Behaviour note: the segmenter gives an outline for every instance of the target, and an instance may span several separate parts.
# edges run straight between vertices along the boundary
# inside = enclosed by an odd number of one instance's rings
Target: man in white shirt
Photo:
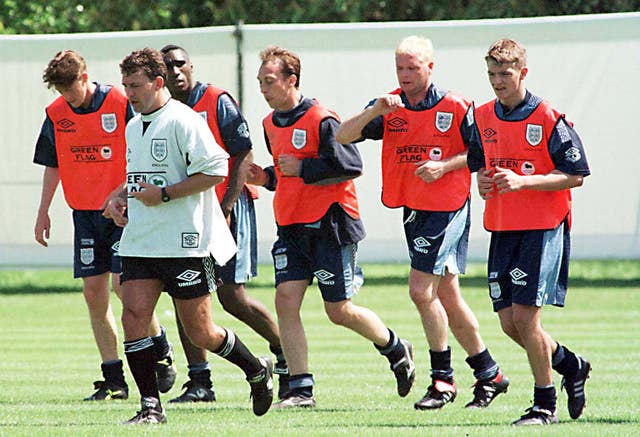
[[[217,354],[241,368],[251,386],[254,415],[264,415],[272,403],[272,361],[268,358],[256,358],[232,332],[212,323],[210,290],[215,290],[214,263],[222,265],[234,256],[236,247],[212,188],[227,176],[227,154],[217,144],[205,121],[187,106],[169,97],[164,91],[167,70],[160,52],[149,48],[131,52],[120,64],[124,89],[131,105],[138,114],[127,124],[127,195],[111,201],[107,212],[118,225],[125,226],[120,243],[122,262],[123,325],[125,337],[125,354],[140,393],[142,408],[127,424],[166,422],[154,374],[153,344],[147,333],[149,321],[161,292],[166,290],[175,301],[176,309],[188,336],[194,344]]]

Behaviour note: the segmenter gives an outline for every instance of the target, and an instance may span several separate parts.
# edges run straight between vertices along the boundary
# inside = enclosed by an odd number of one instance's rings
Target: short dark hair
[[[167,69],[161,52],[152,48],[147,47],[133,52],[131,54],[124,58],[120,65],[120,70],[123,75],[130,75],[141,69],[150,80],[154,80],[157,76],[162,77],[166,82],[167,76]]]
[[[67,87],[80,78],[80,77],[86,70],[86,63],[83,57],[73,50],[65,50],[57,53],[53,59],[48,64],[43,73],[42,77],[48,88],[57,87]]]
[[[174,44],[168,44],[161,48],[160,51],[163,55],[166,54],[171,51],[178,50],[182,51],[186,54],[188,54],[186,50],[182,47]]]

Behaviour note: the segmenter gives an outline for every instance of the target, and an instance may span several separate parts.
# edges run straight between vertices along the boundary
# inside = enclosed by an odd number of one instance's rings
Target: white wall
[[[640,13],[502,20],[357,24],[251,25],[243,27],[244,95],[243,110],[250,124],[257,163],[268,163],[260,122],[270,110],[260,95],[255,77],[259,66],[258,53],[269,44],[281,45],[297,52],[302,58],[301,90],[337,111],[344,118],[359,112],[370,99],[396,87],[393,50],[400,39],[414,33],[431,38],[436,49],[434,80],[439,86],[462,93],[480,103],[493,97],[487,80],[483,57],[490,43],[501,37],[515,38],[527,47],[530,72],[526,84],[531,91],[551,101],[573,121],[584,142],[592,173],[583,187],[574,191],[573,255],[577,257],[640,257],[640,177],[634,157],[638,144],[634,134],[640,86]],[[44,107],[56,96],[41,83],[41,72],[48,61],[59,49],[77,48],[87,60],[92,79],[119,85],[118,62],[132,50],[148,45],[157,48],[172,42],[183,46],[191,53],[197,79],[221,86],[237,96],[234,27],[181,30],[21,37],[0,37],[4,76],[0,89],[6,100],[1,110],[4,137],[1,146],[6,160],[0,161],[0,265],[70,265],[72,236],[70,216],[60,192],[52,209],[53,232],[49,249],[40,248],[33,240],[33,225],[39,198],[42,169],[32,163],[33,148],[44,114]],[[366,261],[406,261],[399,211],[386,209],[380,205],[379,144],[368,140],[360,146],[365,160],[365,173],[357,182],[368,237],[361,246],[360,257]],[[265,190],[258,204],[261,258],[266,261],[275,232],[269,194]],[[473,192],[473,216],[470,257],[484,260],[488,238],[481,221],[482,204]]]

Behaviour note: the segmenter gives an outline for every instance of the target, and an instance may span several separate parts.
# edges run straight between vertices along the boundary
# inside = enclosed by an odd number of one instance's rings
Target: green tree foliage
[[[162,0],[110,0],[106,1],[90,0],[0,0],[0,33],[14,34],[96,32],[124,30],[136,30],[231,25],[241,20],[248,24],[271,23],[350,22],[415,21],[520,17],[640,11],[640,0],[404,0]]]

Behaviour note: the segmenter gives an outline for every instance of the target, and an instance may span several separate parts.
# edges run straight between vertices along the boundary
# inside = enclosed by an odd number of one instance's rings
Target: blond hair
[[[418,55],[424,63],[430,63],[433,59],[433,46],[431,40],[427,38],[419,36],[410,36],[403,39],[398,45],[395,52],[396,55],[405,54],[411,54]]]

